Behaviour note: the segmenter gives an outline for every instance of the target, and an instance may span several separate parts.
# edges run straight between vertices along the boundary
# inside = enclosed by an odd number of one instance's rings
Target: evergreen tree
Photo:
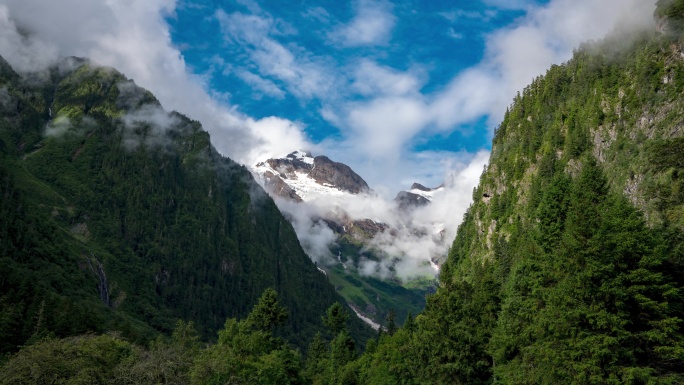
[[[314,384],[328,384],[330,380],[330,366],[329,362],[330,358],[330,350],[320,333],[317,333],[308,348],[304,373],[304,377],[310,380]]]
[[[322,317],[323,324],[327,327],[333,336],[334,337],[347,328],[346,324],[349,317],[349,314],[339,302],[335,302],[326,312],[326,315]]]
[[[416,330],[416,324],[413,316],[411,312],[409,312],[403,326],[403,329],[407,331],[410,335],[411,334]]]
[[[391,336],[396,332],[397,328],[397,326],[395,320],[395,314],[394,309],[390,309],[388,313],[386,323],[387,321],[386,331],[387,329],[387,334]]]
[[[278,301],[277,292],[273,289],[270,288],[265,290],[255,306],[248,316],[246,321],[249,325],[257,330],[264,331],[273,331],[273,328],[283,323],[287,318],[287,311]]]

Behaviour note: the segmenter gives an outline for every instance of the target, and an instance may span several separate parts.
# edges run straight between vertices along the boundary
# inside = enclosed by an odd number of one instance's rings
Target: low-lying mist
[[[436,271],[431,261],[440,260],[447,254],[463,216],[472,200],[472,193],[478,182],[483,169],[489,157],[489,151],[480,151],[466,163],[454,165],[452,169],[444,178],[444,188],[434,193],[430,204],[401,211],[396,202],[376,194],[346,194],[332,198],[328,196],[315,197],[302,203],[296,203],[275,196],[275,201],[291,222],[304,249],[315,262],[322,266],[332,266],[339,263],[337,254],[332,251],[339,236],[321,219],[343,217],[349,222],[368,219],[387,225],[387,229],[376,234],[366,244],[366,248],[386,257],[378,261],[361,257],[354,267],[360,275],[372,276],[384,279],[395,278],[405,280],[422,276],[435,276]]]

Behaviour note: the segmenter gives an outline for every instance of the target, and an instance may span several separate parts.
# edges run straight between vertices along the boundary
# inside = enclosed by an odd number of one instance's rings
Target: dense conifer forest
[[[3,60],[0,66],[0,197],[0,266],[3,273],[0,283],[0,354],[7,354],[47,337],[64,337],[87,333],[119,332],[122,338],[143,344],[155,339],[158,333],[171,333],[177,320],[192,321],[202,339],[212,340],[227,318],[246,315],[266,288],[276,288],[291,314],[281,333],[294,343],[304,347],[317,331],[323,331],[319,315],[340,298],[302,249],[292,228],[245,168],[218,154],[210,144],[209,136],[198,124],[179,114],[165,112],[153,96],[112,69],[95,66],[85,60],[70,58],[51,68],[49,72],[19,75]],[[370,333],[358,319],[352,328],[359,337]]]
[[[389,384],[684,384],[684,120],[684,41],[681,37],[684,1],[660,1],[656,14],[660,31],[583,44],[569,62],[552,67],[516,97],[494,135],[492,154],[442,270],[438,292],[428,297],[425,311],[397,326],[390,315],[383,331],[366,340],[305,256],[283,265],[277,259],[302,254],[293,234],[270,201],[250,189],[248,173],[225,159],[218,162],[198,124],[168,114],[181,122],[161,137],[152,137],[154,122],[129,125],[112,108],[120,96],[99,91],[95,102],[85,90],[103,90],[112,73],[81,66],[53,88],[25,89],[16,86],[16,75],[5,67],[1,79],[13,101],[2,125],[1,216],[2,271],[10,272],[0,280],[0,339],[5,362],[0,368],[0,383]],[[78,131],[44,139],[36,128],[48,119],[56,131],[58,122],[43,105],[54,94],[52,111],[73,121]],[[91,138],[104,136],[135,137],[133,149],[110,148]],[[215,210],[214,199],[221,199],[225,211],[200,221],[196,213]],[[299,275],[320,286],[313,291],[289,274]],[[219,278],[234,271],[244,272],[246,281]],[[261,299],[229,296],[246,288]],[[193,264],[197,255],[217,255],[204,265]],[[191,190],[174,191],[177,180],[192,184]],[[215,293],[204,282],[229,285]],[[291,335],[308,336],[298,349]],[[132,186],[120,192],[124,172]],[[152,96],[138,90],[139,100],[152,100]],[[182,146],[181,156],[167,149]],[[192,242],[204,236],[209,243]]]

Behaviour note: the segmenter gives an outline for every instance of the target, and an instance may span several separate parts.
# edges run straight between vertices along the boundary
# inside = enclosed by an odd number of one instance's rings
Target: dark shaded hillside
[[[158,331],[169,332],[178,319],[193,320],[203,335],[212,337],[228,317],[245,316],[265,288],[274,287],[291,315],[282,333],[301,346],[322,327],[319,319],[339,296],[302,250],[292,228],[245,168],[218,154],[199,124],[177,113],[166,113],[152,95],[112,69],[99,67],[80,59],[67,59],[46,73],[18,76],[3,59],[0,65],[0,269],[0,354],[48,335],[65,336],[87,332],[120,331],[126,337],[145,341]],[[356,319],[353,329],[358,336],[363,335],[364,326]]]

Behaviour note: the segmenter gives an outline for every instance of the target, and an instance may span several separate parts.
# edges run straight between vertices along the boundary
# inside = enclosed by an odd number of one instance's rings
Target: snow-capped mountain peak
[[[414,183],[411,188],[408,192],[424,197],[430,201],[434,196],[444,190],[444,185],[441,185],[435,188],[428,188],[418,183]]]
[[[314,157],[308,152],[299,150],[293,152],[282,158],[273,158],[259,163],[253,167],[254,174],[261,179],[267,190],[280,197],[300,202],[310,200],[322,196],[338,196],[348,194],[368,193],[370,190],[366,182],[348,166],[331,160],[325,156],[318,156]]]
[[[291,153],[286,156],[286,158],[291,159],[295,159],[307,164],[314,165],[314,156],[313,158],[311,154],[312,153],[299,150]]]
[[[424,206],[429,204],[435,196],[444,190],[443,184],[435,188],[428,188],[418,183],[414,183],[409,191],[402,191],[398,193],[395,199],[400,209],[406,210]]]

